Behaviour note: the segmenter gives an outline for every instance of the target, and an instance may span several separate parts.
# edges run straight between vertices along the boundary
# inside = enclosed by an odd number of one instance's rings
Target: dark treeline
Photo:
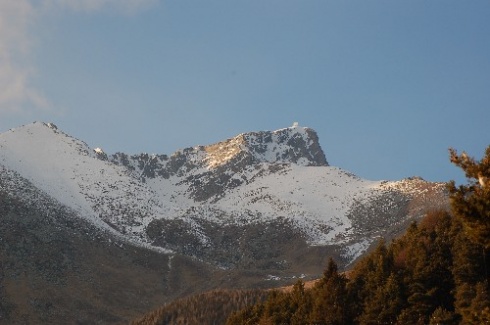
[[[452,181],[449,185],[451,211],[434,211],[428,214],[417,224],[413,223],[404,236],[390,243],[380,242],[376,249],[356,264],[348,276],[338,271],[334,261],[330,260],[321,280],[311,290],[305,290],[304,285],[300,280],[290,292],[274,291],[265,302],[246,308],[229,317],[227,324],[414,324],[490,324],[490,296],[489,283],[490,261],[490,182],[490,153],[490,146],[484,158],[478,162],[464,154],[459,155],[451,149],[451,161],[466,173],[469,183],[458,187]]]

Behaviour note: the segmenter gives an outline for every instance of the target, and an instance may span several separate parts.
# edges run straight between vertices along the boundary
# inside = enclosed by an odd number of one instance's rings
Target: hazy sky
[[[408,1],[294,0],[0,0],[0,132],[37,120],[53,122],[66,132],[110,153],[121,151],[129,153],[171,153],[180,148],[209,144],[248,131],[271,130],[290,126],[294,121],[317,130],[328,162],[368,179],[397,179],[416,175],[432,181],[463,180],[461,172],[449,163],[447,149],[452,146],[480,159],[490,140],[490,1],[412,0]]]

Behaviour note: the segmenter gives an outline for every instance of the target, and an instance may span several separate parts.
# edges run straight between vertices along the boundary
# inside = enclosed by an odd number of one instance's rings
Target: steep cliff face
[[[237,170],[243,169],[248,165],[263,163],[279,164],[284,163],[292,163],[305,166],[329,166],[318,141],[318,137],[315,131],[308,128],[292,127],[271,132],[269,131],[244,133],[239,135],[234,138],[212,145],[203,148],[207,155],[204,160],[209,168],[214,168],[222,166],[228,166]]]
[[[160,177],[167,178],[175,175],[180,176],[197,168],[204,168],[211,170],[225,168],[234,172],[240,171],[247,167],[261,163],[278,164],[295,164],[305,166],[329,166],[318,140],[316,132],[310,128],[292,127],[273,131],[268,131],[244,133],[237,136],[212,145],[191,147],[176,152],[170,156],[164,155],[154,155],[142,154],[129,156],[123,153],[117,153],[111,156],[110,160],[116,164],[125,166],[131,170],[139,172],[141,177],[149,178]]]

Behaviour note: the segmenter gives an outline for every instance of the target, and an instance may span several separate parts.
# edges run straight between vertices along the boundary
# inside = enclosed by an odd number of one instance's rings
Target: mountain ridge
[[[167,178],[178,173],[180,168],[206,168],[210,170],[220,168],[229,168],[236,171],[246,166],[261,163],[293,163],[308,166],[328,166],[324,153],[319,143],[317,134],[313,129],[294,126],[273,131],[247,132],[210,145],[201,145],[178,150],[169,156],[165,154],[154,154],[142,153],[129,156],[124,153],[119,152],[109,156],[104,153],[97,155],[103,160],[108,159],[115,163],[124,165],[132,169],[138,167],[143,171],[142,176],[155,178],[155,174]],[[129,164],[128,157],[139,160],[137,166]]]
[[[53,323],[65,323],[71,319],[98,320],[102,314],[105,324],[134,318],[145,309],[149,310],[165,302],[197,291],[218,288],[260,288],[286,285],[299,278],[307,280],[317,278],[321,275],[329,257],[334,257],[342,268],[346,268],[373,246],[379,238],[393,239],[428,210],[447,206],[446,184],[427,182],[417,177],[396,181],[374,181],[363,179],[338,167],[329,165],[314,130],[296,126],[279,130],[245,133],[214,144],[183,149],[169,156],[163,155],[107,153],[65,133],[52,123],[35,122],[0,134],[0,203],[7,208],[0,211],[0,241],[6,243],[0,253],[0,264],[8,266],[0,276],[0,291],[7,290],[0,297],[0,320],[6,315],[24,315],[34,323],[40,323],[41,316]],[[132,282],[130,295],[119,294],[115,300],[110,284],[116,279]],[[76,291],[78,307],[64,303],[63,296]],[[36,284],[24,287],[22,296],[15,293],[19,283],[19,274],[24,274],[24,282]],[[135,292],[147,292],[151,298],[140,301]],[[153,288],[147,288],[156,279],[166,279]],[[61,265],[61,272],[54,270],[48,265]],[[140,271],[149,274],[140,281],[138,275]]]
[[[202,222],[221,224],[250,224],[273,221],[280,217],[289,222],[310,245],[346,242],[353,236],[359,225],[350,214],[367,202],[396,194],[406,198],[389,203],[396,206],[404,203],[416,187],[426,186],[423,180],[415,179],[393,182],[364,180],[339,168],[329,166],[314,130],[295,126],[274,131],[248,132],[211,145],[181,149],[170,156],[141,154],[129,156],[122,153],[108,155],[100,148],[91,149],[87,144],[60,131],[54,123],[35,122],[0,134],[0,164],[18,172],[65,205],[69,206],[102,227],[109,227],[137,242],[154,246],[160,237],[155,235],[155,225],[181,219],[184,228],[194,229],[194,238],[204,246],[211,239],[202,232]],[[443,186],[435,184],[436,192]],[[384,209],[391,209],[385,203]],[[411,190],[403,189],[403,184]]]

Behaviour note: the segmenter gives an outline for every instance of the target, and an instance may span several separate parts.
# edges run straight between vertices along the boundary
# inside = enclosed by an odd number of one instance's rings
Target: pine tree
[[[485,156],[479,161],[471,158],[464,152],[459,156],[455,149],[450,149],[450,157],[452,162],[463,170],[468,180],[468,184],[457,187],[453,181],[448,185],[452,211],[460,225],[453,248],[454,263],[453,272],[456,284],[455,299],[456,310],[462,317],[462,323],[469,324],[481,324],[488,320],[489,309],[488,294],[489,290],[490,246],[490,146],[486,149]]]
[[[454,304],[457,313],[461,315],[464,323],[469,323],[473,310],[472,301],[477,296],[476,287],[479,282],[485,283],[486,279],[484,261],[487,258],[482,258],[482,247],[469,240],[463,230],[460,220],[455,220],[452,231],[456,234],[453,243],[453,263],[452,272],[456,288],[455,287],[454,296],[455,300]]]
[[[476,294],[474,299],[472,301],[470,310],[471,310],[470,318],[473,324],[490,324],[490,294],[488,288],[488,286],[484,283],[479,282],[475,287]]]
[[[391,274],[386,280],[386,283],[382,286],[378,287],[373,297],[366,302],[363,314],[358,318],[359,324],[394,324],[398,315],[404,304],[401,287],[399,280],[395,274]]]
[[[344,275],[339,274],[337,264],[330,257],[326,270],[324,271],[324,275],[319,284],[315,289],[314,294],[316,298],[313,302],[313,308],[311,316],[311,323],[318,324],[340,325],[349,323],[347,317],[347,295],[346,286],[347,280]]]
[[[300,325],[307,324],[308,322],[312,306],[311,292],[305,290],[304,283],[299,279],[294,286],[292,291],[290,294],[291,300],[294,310],[294,312],[291,317],[290,322],[291,325]]]
[[[263,315],[260,320],[259,324],[289,324],[289,321],[294,311],[291,305],[291,301],[290,296],[286,293],[277,291],[273,291],[266,301],[264,305],[264,310]]]
[[[450,149],[450,161],[463,170],[468,180],[468,184],[457,187],[454,181],[450,182],[449,187],[452,211],[458,217],[462,220],[465,230],[472,241],[477,244],[482,246],[486,249],[490,249],[490,145],[486,150],[485,156],[479,161],[469,157],[464,151],[460,156],[455,149]]]
[[[455,325],[459,324],[457,317],[454,312],[449,311],[442,307],[438,307],[431,316],[430,319],[430,325]]]
[[[379,291],[383,289],[389,277],[392,273],[394,269],[393,254],[391,248],[387,248],[384,240],[381,240],[375,250],[356,264],[350,275],[350,279],[347,286],[348,302],[348,314],[351,319],[371,319],[363,314],[371,314],[377,308],[381,310],[383,307],[379,306],[375,306],[376,302],[383,303],[375,297],[380,294]]]

